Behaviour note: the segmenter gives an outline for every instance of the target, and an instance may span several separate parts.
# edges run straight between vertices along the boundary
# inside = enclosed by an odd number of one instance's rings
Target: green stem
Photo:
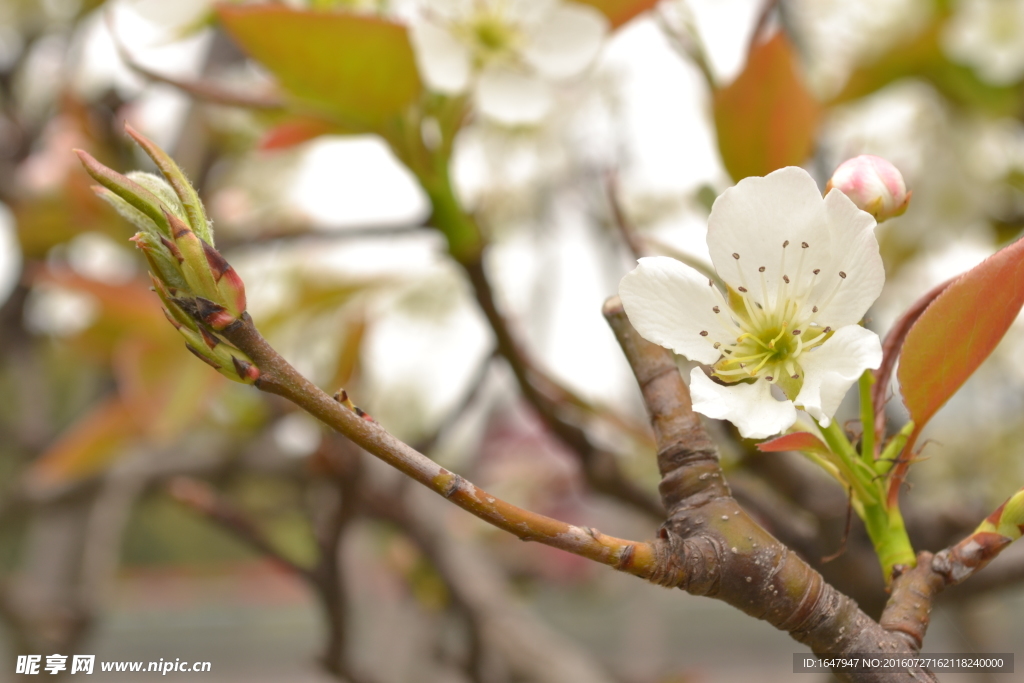
[[[829,426],[820,428],[822,435],[835,458],[833,462],[840,470],[851,487],[852,505],[863,521],[880,562],[887,585],[892,580],[893,570],[896,565],[915,566],[916,559],[898,506],[887,507],[886,502],[886,479],[877,475],[872,465],[861,460],[842,429],[833,420]]]
[[[433,210],[431,220],[435,227],[443,233],[448,240],[450,253],[459,262],[467,262],[476,258],[482,246],[481,234],[474,219],[464,212],[455,195],[451,182],[445,158],[430,178],[421,177],[421,182],[429,197]]]
[[[877,502],[878,498],[871,483],[873,472],[867,476],[859,470],[862,466],[858,459],[856,451],[841,428],[836,421],[832,420],[828,427],[819,427],[823,437],[831,452],[835,457],[832,462],[839,470],[852,488],[856,500],[865,503],[872,503]]]
[[[892,581],[895,566],[904,565],[911,568],[916,566],[916,556],[906,531],[904,521],[898,507],[887,508],[883,502],[863,506],[862,518],[881,565],[886,585]]]
[[[873,467],[875,459],[875,436],[874,425],[875,415],[872,395],[874,380],[873,372],[866,370],[862,375],[859,381],[860,405],[860,416],[862,425],[861,454],[862,461]]]

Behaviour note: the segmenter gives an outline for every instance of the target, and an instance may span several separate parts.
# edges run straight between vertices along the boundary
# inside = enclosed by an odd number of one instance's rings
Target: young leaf
[[[768,40],[755,46],[750,52],[745,69],[732,84],[715,92],[713,98],[714,113],[720,152],[725,166],[734,180],[738,181],[747,176],[762,176],[776,169],[804,162],[811,153],[817,126],[821,113],[821,107],[808,91],[799,74],[796,54],[786,35],[780,32]]]
[[[900,363],[897,373],[904,402],[916,424],[915,436],[990,354],[1002,338],[1024,305],[1024,240],[1018,240],[987,259],[948,285],[923,312],[907,335],[900,354]]]
[[[59,489],[68,484],[94,475],[102,471],[121,455],[130,441],[138,436],[139,429],[130,411],[120,397],[114,395],[99,403],[68,429],[37,459],[33,462],[27,473],[27,486],[36,493],[50,492]]]
[[[581,4],[589,5],[601,12],[607,17],[613,29],[624,24],[639,14],[652,8],[657,4],[659,0],[576,0]]]
[[[320,118],[305,116],[289,117],[266,131],[256,147],[262,151],[280,150],[287,149],[326,134],[341,134],[348,132],[343,128]]]
[[[345,122],[356,122],[371,130],[399,114],[420,96],[421,86],[414,56],[405,27],[376,17],[333,12],[317,12],[293,9],[283,5],[221,5],[217,10],[220,21],[231,36],[254,58],[266,66],[293,95]]]
[[[757,444],[758,451],[767,452],[799,451],[821,453],[828,453],[829,449],[822,441],[812,434],[807,432],[796,432],[788,434]]]

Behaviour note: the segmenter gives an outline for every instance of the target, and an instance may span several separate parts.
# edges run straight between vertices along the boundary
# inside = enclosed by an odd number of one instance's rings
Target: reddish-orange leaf
[[[604,14],[609,20],[613,28],[617,28],[639,14],[652,8],[657,4],[659,0],[576,0],[582,4],[590,5]]]
[[[757,444],[757,448],[763,452],[803,451],[814,452],[828,452],[828,448],[822,441],[812,434],[807,432],[797,432],[778,437],[774,439]]]
[[[326,134],[339,133],[345,132],[342,128],[322,119],[311,117],[296,117],[287,120],[269,129],[263,136],[257,145],[260,150],[268,151],[286,149]]]
[[[336,12],[321,12],[293,9],[286,5],[222,5],[217,8],[218,17],[225,28],[247,53],[267,67],[293,95],[342,121],[373,129],[398,115],[417,99],[421,92],[421,84],[412,49],[404,26],[375,17]]]
[[[811,154],[822,107],[808,91],[800,75],[795,51],[785,33],[779,32],[770,39],[753,47],[744,70],[732,84],[715,92],[713,100],[719,147],[724,165],[736,182],[747,176],[762,176],[776,169],[804,162]]]
[[[915,424],[915,436],[991,353],[1019,313],[1024,302],[1024,240],[1018,240],[987,259],[955,280],[928,306],[908,333],[902,347],[897,374],[905,403]]]

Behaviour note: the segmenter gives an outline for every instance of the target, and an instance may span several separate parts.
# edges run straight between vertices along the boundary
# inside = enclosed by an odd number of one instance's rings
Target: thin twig
[[[645,256],[647,252],[641,240],[637,234],[635,227],[626,214],[621,203],[618,175],[614,170],[609,170],[606,175],[605,189],[613,222],[616,226],[626,245],[635,259]]]
[[[131,69],[147,79],[174,87],[200,100],[215,104],[265,110],[283,110],[287,105],[284,99],[275,95],[246,93],[228,90],[222,84],[204,79],[192,80],[180,79],[155,72],[139,63],[128,50],[121,40],[114,24],[112,12],[108,11],[104,13],[104,18],[113,43],[121,60]]]
[[[506,359],[527,402],[531,404],[550,431],[572,450],[579,459],[588,482],[595,490],[622,501],[660,521],[665,515],[657,499],[631,482],[620,469],[616,455],[596,446],[582,428],[563,419],[560,414],[560,402],[551,397],[569,398],[568,392],[544,374],[538,371],[519,342],[514,336],[505,318],[498,309],[482,259],[463,263],[479,304],[495,334],[498,352]]]
[[[315,584],[315,577],[311,569],[292,560],[282,553],[270,542],[259,528],[242,512],[222,498],[212,487],[202,481],[187,477],[176,477],[169,482],[168,491],[174,499],[229,530],[232,534],[249,545],[259,553],[310,582]]]
[[[364,413],[352,410],[328,395],[299,373],[265,341],[255,328],[248,314],[243,314],[241,318],[222,332],[223,336],[252,359],[261,372],[257,387],[266,392],[283,396],[347,437],[365,450],[419,483],[483,520],[524,540],[534,541],[558,548],[645,578],[654,572],[659,560],[652,545],[608,536],[590,528],[579,527],[517,507],[486,492],[462,477],[447,470],[393,436]]]

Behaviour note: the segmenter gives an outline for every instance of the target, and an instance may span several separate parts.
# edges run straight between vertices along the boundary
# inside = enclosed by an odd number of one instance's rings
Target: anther
[[[742,293],[746,293],[749,291],[744,287],[740,286],[739,288],[738,286],[738,291]]]
[[[766,381],[770,382],[774,381],[774,377],[769,375],[770,376],[766,376],[765,379]]]
[[[813,306],[812,309],[812,313],[817,313],[819,309],[818,308],[817,306]]]
[[[801,334],[801,330],[797,329],[795,329],[791,332],[794,336],[798,336]]]
[[[816,275],[820,273],[820,269],[815,269],[812,271],[814,275]]]
[[[734,252],[732,255],[733,258],[738,260],[740,257],[740,255],[739,254]]]
[[[714,306],[712,310],[713,310],[713,312],[717,314],[720,313],[720,307],[718,306]]]
[[[704,330],[703,330],[701,331],[700,332],[700,336],[704,337],[708,336],[708,331]]]
[[[823,333],[824,334],[826,334],[831,331],[832,327],[828,326],[824,328]]]
[[[789,284],[790,282],[788,275],[783,275],[783,279],[786,284]]]
[[[766,269],[765,266],[762,266],[758,268],[759,272],[765,272]]]
[[[791,376],[791,379],[799,379],[800,376],[797,374],[795,374]]]
[[[809,244],[806,242],[802,242],[801,245],[803,249],[809,248]]]
[[[839,276],[844,279],[847,277],[846,273],[842,271],[839,271]]]
[[[790,242],[789,241],[789,240],[785,240],[787,241],[784,241],[783,246],[782,244],[783,248],[789,247],[788,246]]]
[[[719,342],[715,342],[713,346],[715,349],[719,349],[721,347],[721,343]]]

